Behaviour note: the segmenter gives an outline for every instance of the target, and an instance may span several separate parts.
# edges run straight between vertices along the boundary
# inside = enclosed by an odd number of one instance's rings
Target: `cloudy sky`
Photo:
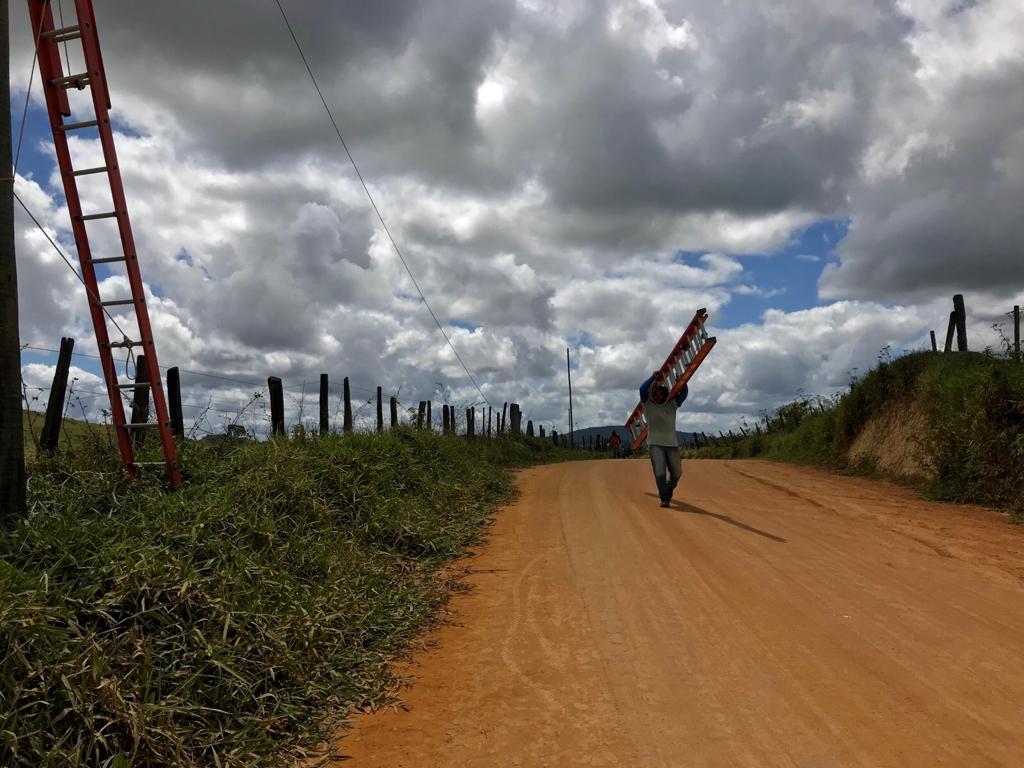
[[[1024,5],[1017,0],[377,0],[373,2],[282,1],[367,182],[421,287],[490,402],[518,401],[533,419],[562,431],[566,420],[565,347],[573,348],[577,425],[620,423],[636,402],[635,387],[665,355],[696,309],[706,305],[719,344],[696,377],[681,429],[718,430],[805,393],[830,393],[870,366],[886,344],[896,353],[925,346],[930,328],[943,337],[953,292],[966,293],[972,346],[999,345],[992,327],[1024,296]],[[429,398],[466,404],[480,400],[431,319],[367,202],[272,0],[180,0],[174,3],[95,0],[122,166],[161,363],[237,381],[183,374],[187,422],[211,405],[205,429],[224,423],[271,374],[283,377],[293,408],[322,372],[351,377],[357,398],[379,384],[408,403]],[[69,334],[83,353],[96,352],[82,288],[42,236],[21,216],[18,243],[22,343],[50,349]],[[74,250],[37,81],[18,170],[17,191],[70,254]],[[17,130],[33,56],[26,9],[14,2],[12,12],[12,99]],[[104,403],[95,361],[79,356],[75,371],[86,408]],[[47,386],[55,356],[26,348],[24,377],[31,388]],[[96,137],[84,133],[72,146],[77,164],[96,165]],[[109,190],[82,184],[87,210],[108,210]],[[91,228],[96,254],[115,247],[110,230]],[[116,269],[103,272],[105,296],[124,289]],[[263,418],[259,401],[242,420]]]

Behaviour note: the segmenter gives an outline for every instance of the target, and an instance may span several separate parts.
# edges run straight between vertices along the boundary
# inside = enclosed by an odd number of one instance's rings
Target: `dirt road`
[[[848,768],[852,766],[1024,766],[1024,532],[986,510],[925,503],[891,486],[788,466],[756,462],[689,462],[673,508],[660,509],[645,462],[608,460],[541,467],[521,474],[521,500],[499,514],[486,546],[469,563],[472,591],[452,601],[454,623],[436,632],[437,647],[419,655],[406,670],[415,684],[402,695],[409,708],[362,716],[341,744],[353,767],[418,768],[441,766],[646,766]]]

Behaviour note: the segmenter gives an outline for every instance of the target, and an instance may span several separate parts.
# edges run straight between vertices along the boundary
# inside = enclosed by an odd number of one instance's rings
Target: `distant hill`
[[[576,429],[574,433],[578,439],[584,439],[588,441],[593,437],[599,436],[605,439],[609,438],[613,430],[618,432],[618,433],[625,443],[628,439],[628,432],[623,425],[610,425],[606,426],[590,427],[580,429]],[[694,432],[683,432],[677,430],[677,436],[681,445],[694,445]]]

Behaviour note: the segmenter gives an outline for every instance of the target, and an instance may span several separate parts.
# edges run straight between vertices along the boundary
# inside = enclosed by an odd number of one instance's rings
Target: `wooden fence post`
[[[422,429],[425,415],[426,411],[426,401],[419,401],[416,425],[417,429]]]
[[[167,388],[172,435],[179,438],[184,437],[184,426],[181,397],[180,374],[178,367],[173,367],[167,370]]]
[[[532,420],[528,420],[526,433],[528,437],[534,437],[534,429]]]
[[[1021,343],[1020,339],[1021,325],[1021,314],[1019,305],[1015,305],[1013,311],[1014,337],[1014,358],[1017,363],[1021,362]]]
[[[49,395],[42,433],[40,439],[40,447],[51,453],[56,450],[58,444],[64,407],[64,403],[74,342],[72,338],[62,338],[54,376]]]
[[[344,416],[343,427],[344,433],[351,433],[353,430],[353,417],[351,401],[351,396],[349,378],[345,377],[343,383]]]
[[[936,331],[932,330],[930,332],[931,347],[933,352],[937,352],[937,342],[935,332]]]
[[[508,405],[507,401],[504,402],[502,412],[499,429],[499,434],[506,434],[507,425],[506,421]]]
[[[953,297],[954,309],[956,316],[957,345],[958,351],[963,352],[968,351],[968,345],[966,327],[966,313],[964,299],[962,294],[958,294]]]
[[[135,380],[137,385],[133,390],[131,417],[131,423],[148,423],[149,415],[150,392],[148,368],[145,354],[139,354],[136,360],[136,376]],[[145,439],[145,429],[133,430],[133,442],[137,448],[142,445]]]
[[[515,437],[521,436],[521,414],[519,405],[512,402],[509,413],[511,420],[511,434]]]
[[[268,377],[268,386],[271,408],[272,436],[285,436],[285,430],[283,392],[282,380],[277,377]]]
[[[943,351],[947,353],[952,351],[952,346],[957,320],[956,310],[955,310],[950,313],[946,338]]]
[[[490,406],[488,406],[487,413],[487,419],[486,434],[487,438],[492,438],[492,428],[493,408]]]
[[[398,417],[397,398],[394,396],[390,396],[390,422],[392,430],[398,426]]]
[[[473,437],[473,429],[474,427],[472,409],[470,408],[466,408],[466,437],[471,440]]]
[[[447,404],[442,404],[442,434],[447,435],[449,430],[449,413]]]
[[[328,434],[330,430],[329,417],[329,377],[327,373],[320,373],[320,380],[319,407],[319,434],[324,435]]]
[[[377,409],[376,416],[377,414],[377,432],[382,432],[384,429],[383,406],[383,402],[382,387],[378,385],[376,393],[377,399],[376,403]]]

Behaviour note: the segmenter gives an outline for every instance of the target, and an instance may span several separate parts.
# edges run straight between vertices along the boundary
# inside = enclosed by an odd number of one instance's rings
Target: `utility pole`
[[[0,0],[0,50],[4,71],[0,88],[0,161],[0,241],[0,521],[7,526],[26,514],[26,484],[24,456],[23,418],[21,398],[20,345],[18,317],[18,301],[13,208],[13,181],[10,98],[9,9],[7,0]]]
[[[570,350],[567,346],[566,352],[569,398],[569,435],[570,447],[574,446],[574,436],[573,413],[571,375],[570,354]]]

